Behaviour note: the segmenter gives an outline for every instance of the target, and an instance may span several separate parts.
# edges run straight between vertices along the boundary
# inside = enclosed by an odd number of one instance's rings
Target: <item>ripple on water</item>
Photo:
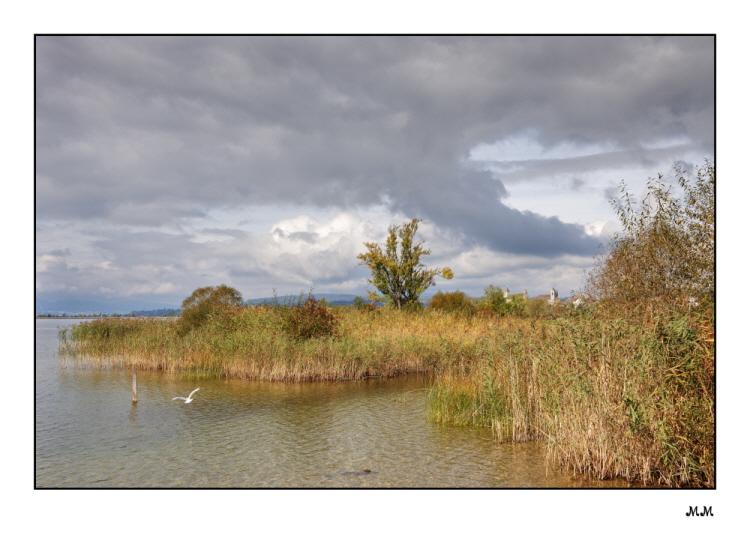
[[[425,420],[423,378],[374,379],[357,382],[289,384],[230,380],[192,380],[155,372],[138,372],[138,405],[130,404],[132,372],[62,369],[54,352],[57,330],[47,330],[38,338],[37,363],[36,424],[36,483],[37,487],[360,487],[441,488],[627,486],[621,482],[588,482],[571,474],[546,470],[543,451],[534,444],[497,444],[489,430],[437,425]],[[184,395],[197,387],[201,388],[190,405],[171,398]]]

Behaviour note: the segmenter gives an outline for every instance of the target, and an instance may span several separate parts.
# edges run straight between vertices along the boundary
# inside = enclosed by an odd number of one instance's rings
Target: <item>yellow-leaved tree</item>
[[[372,278],[368,280],[381,294],[368,290],[368,298],[390,304],[399,309],[408,308],[419,304],[419,296],[429,287],[434,284],[435,277],[439,275],[449,280],[454,276],[450,268],[428,269],[421,262],[421,257],[432,253],[423,247],[424,241],[414,241],[420,219],[412,219],[411,221],[399,226],[390,226],[385,248],[377,243],[364,243],[368,251],[357,256],[361,261],[359,265],[367,265],[372,273]]]

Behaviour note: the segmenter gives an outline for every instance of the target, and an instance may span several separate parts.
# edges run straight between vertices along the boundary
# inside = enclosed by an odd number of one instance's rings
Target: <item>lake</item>
[[[419,376],[347,382],[281,383],[199,378],[147,371],[138,371],[138,404],[132,404],[132,371],[95,369],[81,366],[57,355],[57,328],[80,322],[72,319],[36,319],[35,448],[35,484],[37,488],[497,488],[580,488],[629,487],[621,480],[599,481],[545,467],[543,448],[534,443],[497,444],[490,429],[442,426],[426,420],[424,395],[428,380]],[[200,386],[190,405],[172,398],[185,395]]]

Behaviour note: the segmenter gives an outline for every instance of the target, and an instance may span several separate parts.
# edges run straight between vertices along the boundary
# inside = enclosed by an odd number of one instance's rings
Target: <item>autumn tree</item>
[[[675,167],[677,182],[684,192],[680,198],[664,182],[660,173],[657,180],[649,180],[646,196],[640,204],[628,192],[624,182],[621,188],[621,203],[613,200],[612,204],[623,227],[623,232],[615,235],[599,256],[597,266],[589,275],[586,285],[586,294],[592,298],[616,304],[629,304],[645,301],[670,306],[683,306],[700,299],[712,302],[715,288],[714,250],[715,188],[715,174],[713,162],[707,161],[697,171],[697,177],[694,182],[686,178],[686,172],[679,166]]]
[[[372,273],[372,278],[368,280],[382,295],[368,290],[368,298],[394,305],[398,309],[419,303],[419,297],[429,286],[434,285],[434,278],[439,275],[449,280],[454,276],[450,268],[428,269],[421,262],[421,257],[432,253],[423,247],[424,241],[414,241],[420,219],[412,219],[411,221],[399,226],[389,226],[389,234],[384,247],[376,243],[364,243],[368,251],[357,256],[362,261],[358,264],[368,266]]]

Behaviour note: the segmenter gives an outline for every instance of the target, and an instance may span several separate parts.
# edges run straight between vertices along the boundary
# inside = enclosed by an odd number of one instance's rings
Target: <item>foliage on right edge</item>
[[[615,306],[643,303],[681,309],[699,303],[712,308],[715,289],[715,252],[714,233],[715,211],[715,171],[713,162],[707,160],[697,171],[694,183],[686,178],[687,172],[679,166],[675,166],[676,178],[685,195],[680,199],[674,195],[671,188],[665,185],[660,174],[657,180],[649,180],[647,194],[642,203],[637,204],[623,182],[621,189],[622,202],[611,202],[624,229],[623,234],[616,234],[606,249],[599,255],[597,267],[589,275],[585,291],[588,297]]]

